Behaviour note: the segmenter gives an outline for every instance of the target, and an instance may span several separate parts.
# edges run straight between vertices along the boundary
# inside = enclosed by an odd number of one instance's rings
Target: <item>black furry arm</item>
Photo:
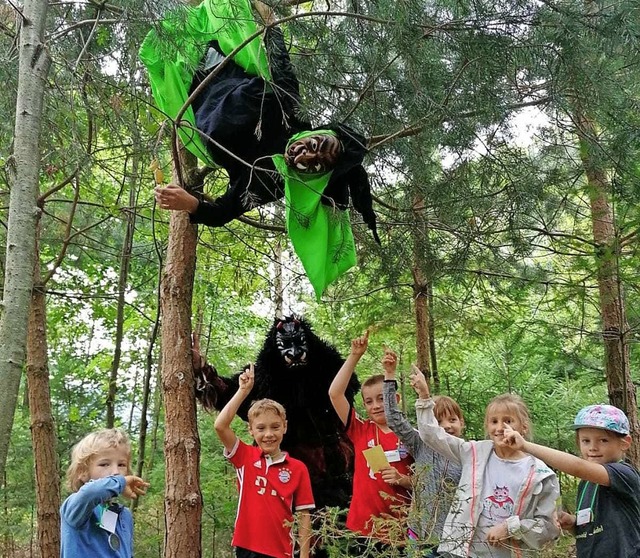
[[[376,220],[376,216],[373,207],[370,185],[366,171],[361,165],[351,168],[344,178],[349,184],[349,191],[354,208],[362,215],[364,221],[372,232],[374,238],[379,245],[380,239],[377,233]]]
[[[244,206],[242,202],[242,198],[235,190],[229,189],[226,193],[214,200],[207,200],[201,197],[197,208],[195,212],[189,214],[190,222],[194,224],[201,224],[212,227],[220,227],[235,219],[250,209]]]
[[[214,366],[207,362],[200,367],[194,367],[196,397],[205,409],[209,411],[214,409],[221,410],[236,392],[239,385],[238,376],[231,378],[223,378],[219,376]]]

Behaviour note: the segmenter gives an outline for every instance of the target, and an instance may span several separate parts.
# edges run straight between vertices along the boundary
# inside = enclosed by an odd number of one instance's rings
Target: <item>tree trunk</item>
[[[428,306],[427,304],[428,318],[429,346],[431,362],[431,371],[434,383],[439,388],[440,384],[438,368],[438,364],[435,341],[435,324],[433,318],[433,310],[434,306],[433,293],[433,281],[428,281],[427,286],[427,296]]]
[[[43,43],[48,2],[44,0],[25,0],[23,3],[19,50],[19,68],[14,137],[14,153],[9,165],[12,177],[9,204],[5,269],[3,311],[0,323],[0,417],[0,479],[4,478],[4,472],[24,361],[35,258],[35,239],[40,162],[40,136],[46,77],[50,66],[50,60]]]
[[[275,244],[274,249],[274,259],[273,263],[274,267],[274,292],[275,316],[280,317],[284,315],[284,285],[283,280],[282,249],[282,244],[281,239],[277,238],[273,240]]]
[[[283,254],[282,235],[276,235],[273,241],[274,243],[274,258],[273,262],[274,268],[274,302],[275,306],[274,315],[278,317],[284,316],[284,286],[283,275],[284,269],[282,259]],[[284,211],[281,204],[277,204],[275,210],[275,216],[278,220],[284,216]]]
[[[596,127],[592,120],[579,108],[574,114],[578,127],[581,158],[587,179],[587,188],[590,201],[593,238],[596,245],[595,262],[596,263],[605,357],[605,369],[610,403],[624,410],[629,419],[634,442],[629,451],[628,456],[636,466],[640,466],[640,426],[638,419],[636,392],[630,373],[630,354],[628,340],[630,330],[626,315],[624,295],[618,271],[618,262],[620,255],[618,236],[615,227],[613,213],[609,199],[611,188],[605,171],[599,163],[595,155],[597,147],[594,141],[596,137]]]
[[[201,554],[201,525],[202,503],[199,480],[200,441],[197,429],[195,391],[191,354],[191,310],[197,236],[196,227],[190,224],[187,212],[172,211],[170,219],[169,241],[161,288],[162,332],[162,381],[165,409],[165,527],[165,558],[199,558]]]
[[[44,286],[40,284],[39,261],[34,268],[34,287],[32,296],[28,327],[26,372],[27,378],[30,415],[30,423],[35,466],[37,525],[37,540],[41,558],[60,558],[60,522],[59,511],[61,500],[59,480],[59,467],[56,449],[57,439],[51,405],[47,348],[46,310]],[[38,222],[38,237],[40,229]]]
[[[149,344],[147,351],[145,363],[145,369],[143,383],[143,389],[141,397],[140,422],[138,445],[138,458],[136,466],[136,475],[140,477],[144,477],[144,471],[146,460],[146,443],[149,423],[148,418],[148,411],[150,395],[151,377],[154,369],[153,358],[153,349],[155,346],[159,329],[159,316],[157,316],[151,332]],[[138,510],[139,500],[137,499],[132,501],[132,511]],[[155,448],[155,434],[151,455]]]
[[[154,323],[150,338],[149,349],[147,353],[145,364],[145,370],[143,384],[143,390],[141,398],[140,427],[138,449],[138,460],[136,469],[136,473],[139,477],[143,475],[146,453],[146,441],[148,430],[148,411],[150,395],[151,377],[154,369],[153,362],[153,348],[156,342],[158,330],[158,322]]]
[[[436,376],[432,376],[431,359],[431,348],[430,335],[432,331],[429,306],[429,281],[424,270],[425,265],[424,258],[426,253],[425,248],[428,229],[424,214],[424,199],[420,196],[415,196],[413,207],[414,226],[412,228],[413,246],[413,262],[412,266],[413,286],[416,327],[416,353],[417,365],[424,374],[428,381],[432,379],[434,391],[438,392],[439,382]]]
[[[431,378],[430,352],[429,337],[429,320],[428,297],[426,280],[418,262],[414,260],[414,264],[412,268],[413,280],[413,290],[415,311],[416,331],[416,343],[417,365],[427,378]]]
[[[117,388],[117,380],[120,360],[121,358],[124,322],[125,291],[128,282],[136,214],[134,210],[136,199],[136,178],[138,174],[137,156],[133,162],[132,177],[130,181],[129,210],[125,212],[127,225],[121,253],[117,305],[115,346],[111,369],[106,403],[107,411],[107,418],[106,422],[107,428],[113,428],[115,424],[115,407]]]

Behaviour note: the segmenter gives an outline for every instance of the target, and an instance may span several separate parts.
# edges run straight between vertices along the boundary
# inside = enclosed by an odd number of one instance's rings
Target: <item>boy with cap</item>
[[[516,448],[526,452],[546,462],[549,466],[582,479],[578,486],[576,515],[560,512],[558,519],[561,528],[572,530],[576,538],[577,558],[637,558],[640,554],[640,474],[624,457],[631,443],[629,422],[622,410],[610,405],[591,405],[579,410],[572,427],[576,430],[576,441],[583,459],[567,453],[526,441],[520,434],[509,427],[505,429],[505,440]]]

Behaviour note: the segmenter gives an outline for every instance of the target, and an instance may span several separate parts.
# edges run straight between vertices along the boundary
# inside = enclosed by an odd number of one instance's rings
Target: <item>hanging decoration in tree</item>
[[[188,209],[192,222],[221,227],[251,209],[285,197],[287,228],[293,246],[319,298],[329,284],[356,263],[355,250],[348,209],[350,199],[379,243],[368,178],[362,163],[367,150],[365,138],[344,124],[330,124],[316,129],[300,118],[299,84],[290,61],[281,30],[272,26],[271,11],[258,1],[254,4],[267,23],[262,41],[248,0],[206,0],[198,6],[171,12],[147,36],[139,53],[148,70],[154,98],[160,110],[174,121],[191,95],[195,93],[194,99],[176,126],[184,145],[205,164],[224,167],[230,177],[226,193],[212,201],[191,195],[174,187],[155,189],[161,207],[169,209]]]

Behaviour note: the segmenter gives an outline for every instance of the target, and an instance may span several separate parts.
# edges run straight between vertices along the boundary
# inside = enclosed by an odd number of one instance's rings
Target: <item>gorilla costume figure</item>
[[[274,399],[286,408],[288,426],[281,448],[305,463],[309,471],[317,508],[328,506],[348,507],[352,488],[353,447],[344,433],[344,428],[331,404],[328,393],[331,382],[344,361],[336,349],[318,337],[307,322],[295,315],[275,320],[269,331],[255,364],[255,383],[252,391],[239,410],[239,416],[247,421],[247,411],[253,401],[263,398]],[[196,366],[196,396],[205,409],[222,409],[237,390],[239,373],[229,378],[220,377],[212,365],[204,362]],[[358,379],[353,375],[345,394],[351,404],[359,387]]]

